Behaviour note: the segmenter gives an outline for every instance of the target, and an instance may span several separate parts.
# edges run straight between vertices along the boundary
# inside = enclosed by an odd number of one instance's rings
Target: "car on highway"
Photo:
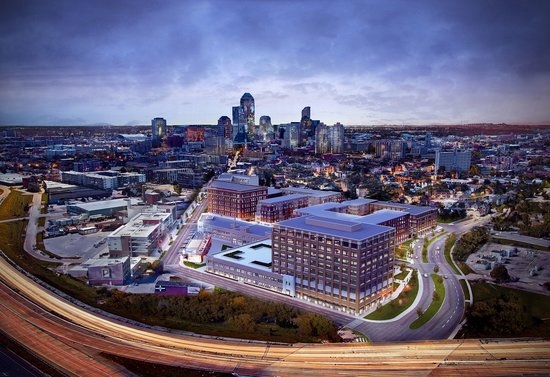
[[[428,278],[428,274],[426,273],[425,273],[422,275],[426,278]]]

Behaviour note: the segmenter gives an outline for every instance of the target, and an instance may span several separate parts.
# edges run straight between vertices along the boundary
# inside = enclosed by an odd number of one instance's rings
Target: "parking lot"
[[[75,234],[70,234],[59,237],[48,238],[44,240],[46,250],[61,257],[77,257],[86,259],[91,258],[103,253],[108,253],[108,248],[105,240],[109,232],[97,232],[97,233],[85,235]]]
[[[542,285],[546,282],[550,281],[550,252],[523,247],[518,247],[493,243],[488,243],[477,252],[471,255],[467,260],[468,265],[477,273],[490,279],[490,272],[495,263],[503,263],[512,279],[518,279],[505,285],[531,291],[539,293],[550,294]],[[508,252],[512,253],[508,257]]]

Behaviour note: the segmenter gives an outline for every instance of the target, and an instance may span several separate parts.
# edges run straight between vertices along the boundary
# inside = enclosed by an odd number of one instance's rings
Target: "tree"
[[[173,185],[173,189],[176,194],[179,195],[181,194],[182,189],[180,185],[176,180],[172,185]]]
[[[422,307],[417,307],[416,312],[419,317],[423,315],[424,311]]]
[[[250,314],[244,313],[245,314],[240,314],[229,319],[228,324],[237,330],[249,333],[253,333],[256,329],[256,324],[253,318]]]
[[[155,260],[151,265],[151,269],[157,274],[161,274],[163,271],[163,266],[161,261],[159,260]]]
[[[436,273],[436,275],[439,271],[439,266],[437,265],[435,265],[433,269],[434,273]]]
[[[490,272],[490,276],[498,283],[502,283],[510,281],[510,276],[507,269],[503,264],[497,266]]]

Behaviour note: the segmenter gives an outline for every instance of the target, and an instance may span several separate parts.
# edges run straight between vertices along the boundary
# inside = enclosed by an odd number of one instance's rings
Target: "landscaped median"
[[[422,252],[422,259],[423,263],[428,263],[427,252],[428,254],[428,249],[432,242],[433,242],[439,238],[444,236],[448,233],[446,232],[444,232],[436,236],[426,240],[423,245]]]
[[[378,308],[373,312],[366,316],[365,319],[372,320],[387,320],[395,318],[409,308],[415,300],[418,293],[419,286],[418,283],[418,274],[413,269],[410,281],[407,284],[400,295],[395,299],[391,301],[387,304]]]
[[[418,329],[430,320],[439,310],[444,300],[445,294],[445,288],[443,282],[443,278],[436,274],[432,274],[431,277],[435,285],[435,289],[432,295],[432,301],[429,307],[424,311],[420,307],[418,311],[419,317],[415,321],[410,324],[410,329]]]

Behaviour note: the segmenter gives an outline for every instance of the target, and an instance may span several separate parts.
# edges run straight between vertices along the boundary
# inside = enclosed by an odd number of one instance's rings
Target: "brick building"
[[[224,181],[214,180],[210,185],[207,192],[208,204],[208,212],[241,219],[253,220],[255,217],[257,204],[261,200],[266,199],[267,195],[267,187],[261,186],[247,185]]]

